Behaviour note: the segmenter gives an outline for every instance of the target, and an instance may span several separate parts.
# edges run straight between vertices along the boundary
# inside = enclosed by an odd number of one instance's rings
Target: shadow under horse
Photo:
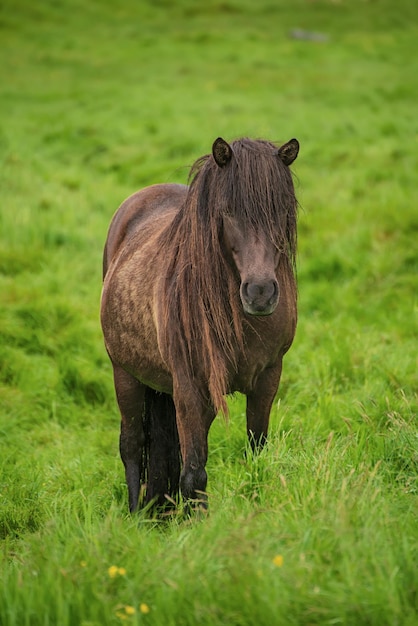
[[[121,415],[120,452],[125,468],[130,510],[151,502],[163,505],[176,499],[180,490],[184,498],[205,505],[207,480],[208,432],[217,412],[227,413],[225,395],[238,391],[246,395],[247,434],[253,448],[261,447],[266,440],[271,407],[280,381],[283,356],[292,344],[297,324],[297,292],[295,274],[297,204],[290,166],[299,152],[299,143],[295,138],[279,147],[268,141],[243,138],[229,144],[219,137],[213,144],[211,153],[198,159],[191,169],[189,185],[161,184],[145,188],[127,199],[113,216],[104,250],[101,319],[106,348],[113,366],[116,395]]]

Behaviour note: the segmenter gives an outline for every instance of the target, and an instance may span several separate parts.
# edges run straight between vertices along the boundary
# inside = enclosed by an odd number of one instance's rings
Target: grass
[[[418,611],[418,483],[417,379],[416,375],[417,255],[416,8],[409,0],[286,2],[236,0],[199,2],[108,2],[4,0],[0,8],[0,400],[0,624],[7,626],[130,624],[234,626],[323,624],[413,626]],[[246,135],[284,141],[296,135],[302,148],[294,168],[301,207],[299,226],[299,325],[295,343],[286,358],[282,383],[273,411],[270,443],[258,458],[246,453],[243,397],[230,399],[231,422],[215,421],[210,434],[209,478],[210,514],[202,520],[177,517],[161,523],[144,514],[129,517],[122,465],[118,456],[118,419],[110,368],[98,326],[102,249],[111,215],[125,197],[143,185],[168,181],[186,182],[189,165],[220,135],[228,139]],[[325,41],[293,39],[294,29],[323,33]]]

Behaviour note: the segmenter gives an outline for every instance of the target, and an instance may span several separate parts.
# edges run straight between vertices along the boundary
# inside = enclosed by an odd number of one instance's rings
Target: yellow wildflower
[[[113,565],[108,568],[108,573],[110,578],[114,578],[117,576],[125,576],[126,574],[126,569],[124,568],[120,568],[114,565]]]
[[[141,613],[146,614],[150,612],[150,608],[147,604],[143,603],[141,603],[139,608]]]
[[[128,615],[134,615],[135,613],[135,608],[132,606],[127,605],[126,607],[125,605],[125,613]]]
[[[283,556],[279,554],[274,557],[273,562],[276,567],[282,567],[283,565]]]

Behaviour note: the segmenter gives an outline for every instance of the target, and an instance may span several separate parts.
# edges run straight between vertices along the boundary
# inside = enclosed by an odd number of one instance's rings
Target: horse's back
[[[103,255],[103,277],[105,277],[110,263],[116,256],[124,244],[146,223],[150,220],[157,219],[173,209],[178,209],[183,202],[187,194],[188,187],[180,184],[157,184],[143,189],[135,193],[126,199],[115,213],[110,225]]]

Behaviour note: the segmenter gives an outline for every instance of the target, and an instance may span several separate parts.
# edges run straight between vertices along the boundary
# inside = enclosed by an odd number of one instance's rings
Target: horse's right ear
[[[233,154],[231,146],[223,139],[219,137],[214,141],[212,148],[212,152],[214,159],[218,166],[222,168],[226,166],[230,161]]]

